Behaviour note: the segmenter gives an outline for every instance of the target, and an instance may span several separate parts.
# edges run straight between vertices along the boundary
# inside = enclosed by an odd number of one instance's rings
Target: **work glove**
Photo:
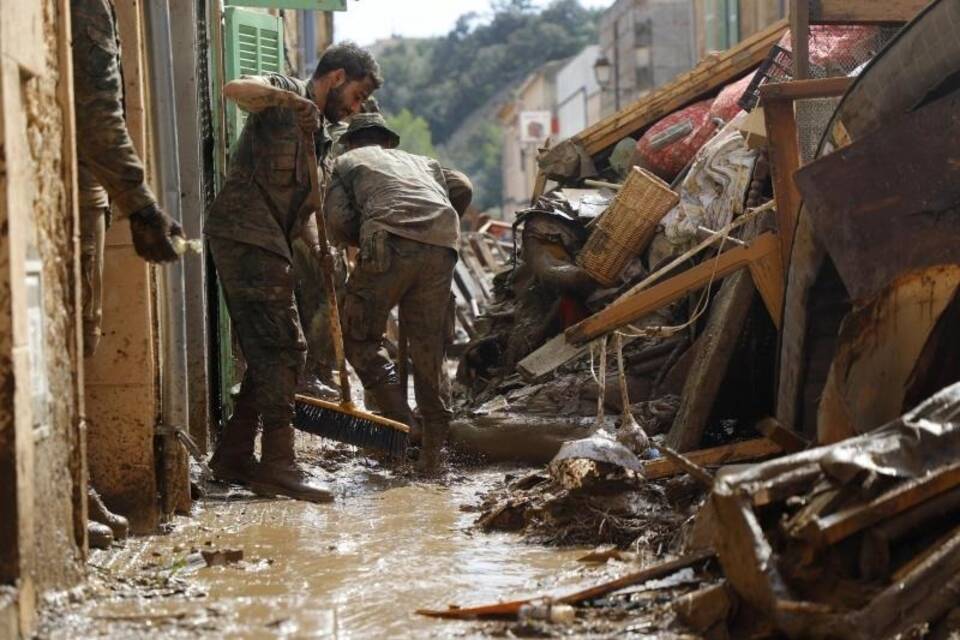
[[[158,263],[171,262],[177,259],[178,255],[171,240],[172,236],[184,236],[181,226],[162,211],[155,203],[137,211],[130,215],[131,233],[136,253],[145,260]]]

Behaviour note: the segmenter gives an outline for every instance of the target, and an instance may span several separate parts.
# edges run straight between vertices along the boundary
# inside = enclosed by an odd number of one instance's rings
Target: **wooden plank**
[[[761,420],[756,424],[757,431],[773,441],[778,443],[787,453],[794,453],[808,449],[811,443],[792,430],[788,429],[781,424],[774,418],[767,417]]]
[[[790,11],[790,27],[792,38],[792,51],[794,78],[798,80],[809,78],[809,19],[810,7],[809,0],[791,0]]]
[[[751,440],[744,441],[703,450],[689,452],[683,455],[695,464],[705,467],[759,459],[783,453],[783,449],[777,444],[766,438],[759,438]],[[674,476],[682,472],[680,466],[668,459],[658,459],[643,464],[642,473],[647,480],[654,480]]]
[[[594,155],[616,144],[620,140],[649,126],[661,118],[709,93],[714,92],[743,75],[762,62],[772,46],[776,44],[787,27],[786,21],[778,21],[766,29],[746,39],[733,48],[704,60],[695,68],[616,113],[587,128],[571,139],[590,155]],[[562,147],[558,146],[544,156],[540,166],[553,165],[554,156],[563,152]]]
[[[759,88],[761,101],[765,104],[775,100],[790,100],[809,99],[841,96],[854,84],[854,78],[842,76],[818,79],[808,79],[764,84]]]
[[[834,544],[856,533],[885,519],[892,517],[942,493],[960,485],[960,462],[940,469],[922,478],[905,481],[892,490],[867,503],[848,508],[826,517],[813,519],[801,533],[802,537],[814,545],[821,546]]]
[[[725,378],[755,295],[755,288],[747,274],[742,272],[733,275],[722,285],[710,309],[709,319],[700,339],[693,363],[685,381],[677,414],[666,438],[666,444],[682,452],[699,448],[722,384]]]
[[[696,291],[748,265],[753,262],[777,251],[778,240],[775,234],[769,232],[757,237],[748,247],[737,247],[721,254],[646,290],[635,294],[622,297],[594,315],[567,329],[566,336],[572,344],[581,344],[619,328],[675,301],[692,291]]]
[[[767,132],[770,166],[776,204],[776,215],[784,273],[788,269],[795,229],[801,202],[799,191],[793,181],[793,174],[800,166],[800,152],[795,119],[793,100],[774,100],[768,103],[763,103]]]
[[[621,589],[661,578],[686,568],[712,559],[715,555],[712,551],[699,551],[674,560],[658,564],[596,586],[574,592],[570,594],[553,598],[554,602],[573,605],[598,598]],[[516,616],[523,605],[543,598],[538,597],[467,608],[452,607],[446,610],[416,610],[417,614],[433,618],[465,620],[483,618],[512,618]]]
[[[868,24],[901,23],[910,21],[923,9],[928,5],[930,0],[810,0],[809,19],[811,24]]]
[[[764,256],[750,262],[749,269],[754,283],[778,332],[781,326],[785,286],[783,262],[779,246],[777,249]]]

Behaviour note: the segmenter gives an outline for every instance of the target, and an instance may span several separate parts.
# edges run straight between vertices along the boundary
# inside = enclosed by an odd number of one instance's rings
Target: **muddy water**
[[[335,505],[315,505],[298,502],[248,499],[224,502],[205,501],[192,519],[184,519],[171,535],[129,541],[124,550],[100,557],[100,563],[115,574],[133,575],[146,564],[157,563],[178,567],[192,548],[238,548],[244,550],[244,561],[236,565],[179,570],[192,587],[204,591],[207,597],[101,602],[96,608],[96,619],[161,619],[166,616],[186,621],[205,617],[206,634],[250,638],[269,637],[408,638],[437,637],[472,637],[480,632],[470,623],[442,622],[414,615],[416,608],[446,608],[449,603],[476,604],[539,593],[548,588],[580,586],[584,579],[575,560],[583,551],[561,551],[523,544],[510,535],[474,533],[468,530],[475,516],[460,507],[476,502],[477,493],[503,477],[503,470],[470,473],[445,485],[426,484],[395,477],[384,471],[356,469],[336,483],[340,498]],[[157,637],[176,632],[176,627],[159,626]]]

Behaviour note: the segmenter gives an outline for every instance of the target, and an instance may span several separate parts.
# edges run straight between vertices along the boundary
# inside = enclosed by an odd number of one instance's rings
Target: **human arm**
[[[177,255],[172,243],[172,235],[182,235],[182,229],[159,208],[155,196],[145,182],[145,172],[128,130],[124,114],[123,92],[117,31],[112,14],[103,2],[75,2],[73,20],[75,27],[71,44],[74,64],[74,95],[78,160],[84,165],[108,193],[118,219],[129,218],[133,242],[138,255],[149,261],[162,262],[175,260]]]
[[[348,187],[339,173],[335,168],[327,192],[323,210],[329,241],[336,246],[352,245],[359,246],[359,236],[361,217],[354,204]]]
[[[239,108],[250,113],[260,113],[270,108],[278,108],[289,109],[295,112],[298,120],[298,124],[303,130],[314,131],[319,125],[319,111],[316,105],[310,100],[292,91],[276,86],[266,76],[250,76],[228,82],[223,88],[224,97],[236,103]]]

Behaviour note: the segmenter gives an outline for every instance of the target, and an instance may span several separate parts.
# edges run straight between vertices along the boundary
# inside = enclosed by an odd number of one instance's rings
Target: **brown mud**
[[[168,534],[130,539],[120,548],[92,552],[89,565],[91,578],[83,589],[50,599],[40,638],[308,637],[373,638],[470,636],[484,633],[473,624],[439,622],[415,615],[416,608],[445,608],[452,603],[481,603],[507,597],[534,595],[545,588],[580,584],[583,566],[576,562],[583,549],[557,550],[526,544],[511,534],[483,534],[473,529],[477,499],[503,477],[504,470],[450,472],[443,481],[426,483],[340,450],[315,455],[339,497],[334,505],[318,505],[286,500],[263,500],[245,492],[212,485],[213,491],[197,505],[191,517],[177,517]],[[224,566],[207,567],[199,551],[242,549],[242,561]]]

